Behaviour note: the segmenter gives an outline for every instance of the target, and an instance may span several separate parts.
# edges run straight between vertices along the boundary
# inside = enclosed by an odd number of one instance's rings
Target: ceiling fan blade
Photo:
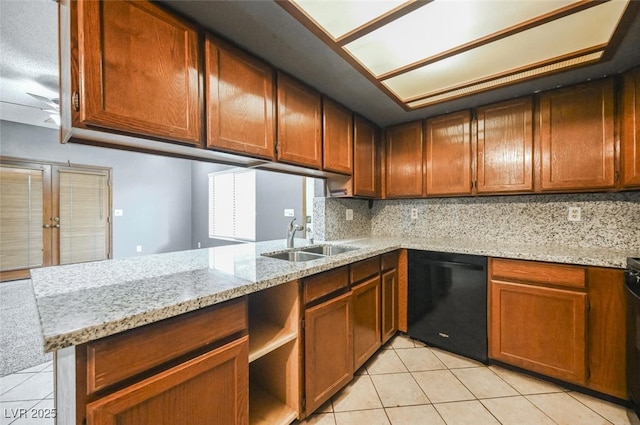
[[[52,99],[42,96],[27,92],[27,94],[40,101],[46,104],[57,111],[60,109],[59,106],[59,99],[55,98],[56,99]]]

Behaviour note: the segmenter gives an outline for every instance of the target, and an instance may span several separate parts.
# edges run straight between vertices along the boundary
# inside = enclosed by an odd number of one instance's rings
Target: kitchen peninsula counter
[[[439,240],[381,237],[372,237],[328,242],[360,248],[349,252],[305,262],[292,262],[265,257],[261,254],[286,250],[286,242],[281,240],[228,246],[45,268],[32,270],[32,281],[43,334],[45,351],[49,352],[95,340],[120,332],[272,287],[277,285],[401,248],[437,251],[613,268],[625,268],[627,256],[638,256],[637,252],[578,247],[518,245],[457,240]],[[296,239],[296,248],[307,245],[306,241]]]

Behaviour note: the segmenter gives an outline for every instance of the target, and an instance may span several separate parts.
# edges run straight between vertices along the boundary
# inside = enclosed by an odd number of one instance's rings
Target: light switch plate
[[[136,247],[136,251],[137,253],[141,253],[142,251],[142,247],[141,245],[137,245]]]
[[[123,209],[115,209],[114,212],[114,216],[123,216]]]
[[[353,210],[351,209],[346,209],[346,220],[348,221],[352,221],[353,219]]]

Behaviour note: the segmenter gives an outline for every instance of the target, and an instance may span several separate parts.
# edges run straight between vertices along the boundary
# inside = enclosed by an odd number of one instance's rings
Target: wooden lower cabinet
[[[381,322],[380,295],[380,276],[377,274],[352,288],[354,316],[353,334],[354,370],[359,368],[381,347],[381,332],[380,328]]]
[[[397,268],[381,272],[381,343],[383,344],[393,337],[398,330],[398,277]]]
[[[607,268],[590,267],[517,260],[491,259],[490,264],[489,311],[489,358],[578,385],[601,393],[627,400],[626,373],[626,305],[623,270]]]
[[[491,281],[491,338],[490,357],[516,366],[570,382],[583,385],[586,377],[586,293],[517,283]]]
[[[587,326],[588,332],[587,338],[588,366],[589,375],[587,383],[587,388],[623,399],[627,399],[626,370],[626,317],[627,305],[624,286],[624,271],[620,269],[599,268],[589,267],[587,273],[589,304],[589,309]]]
[[[165,371],[92,402],[87,405],[87,425],[136,425],[169,423],[175,425],[202,425],[214,423],[235,425],[248,424],[248,336],[244,337]]]
[[[312,413],[353,378],[353,350],[352,346],[353,322],[353,307],[352,294],[349,292],[305,310],[305,373],[306,413]]]

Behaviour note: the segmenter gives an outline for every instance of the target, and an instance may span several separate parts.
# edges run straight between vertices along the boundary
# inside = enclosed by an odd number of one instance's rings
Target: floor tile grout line
[[[605,420],[611,424],[613,424],[614,423],[600,413],[596,411],[588,405],[584,403],[579,399],[573,396],[573,391],[569,392],[566,393],[573,399],[593,412],[597,415],[601,417]],[[623,406],[619,406],[621,407],[626,409],[627,408]]]

